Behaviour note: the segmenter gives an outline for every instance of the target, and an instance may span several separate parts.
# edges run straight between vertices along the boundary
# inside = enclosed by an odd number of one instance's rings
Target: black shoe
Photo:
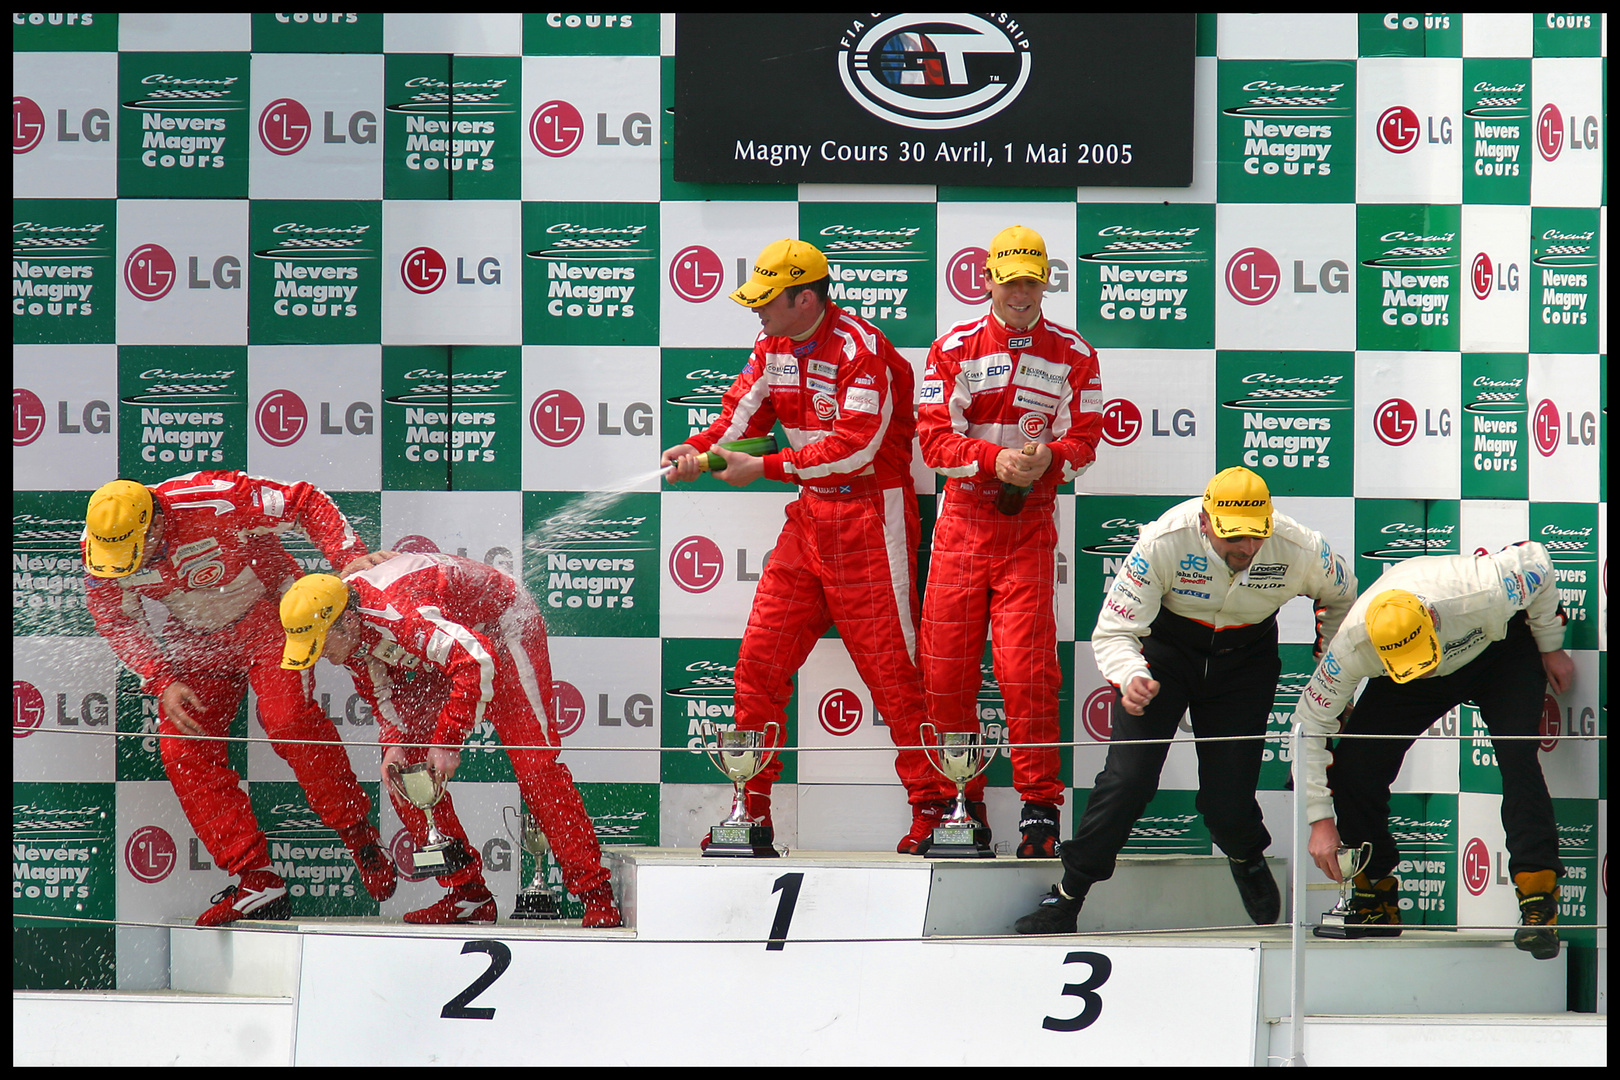
[[[1056,858],[1060,836],[1059,831],[1059,812],[1056,807],[1046,804],[1027,802],[1023,805],[1020,822],[1021,840],[1016,852],[1017,858]]]
[[[1276,883],[1263,854],[1249,861],[1241,862],[1229,858],[1229,866],[1249,918],[1257,925],[1273,924],[1278,921],[1281,909],[1281,897]]]
[[[1077,932],[1077,917],[1082,907],[1084,898],[1072,899],[1063,895],[1057,886],[1053,886],[1047,896],[1041,900],[1040,905],[1035,911],[1017,920],[1014,929],[1018,934],[1072,934]]]
[[[1345,915],[1342,931],[1330,930],[1324,933],[1324,927],[1320,925],[1313,929],[1314,936],[1356,939],[1372,937],[1398,937],[1401,933],[1397,880],[1389,875],[1373,885],[1363,872],[1355,877],[1349,912]]]
[[[1514,876],[1515,889],[1521,910],[1521,926],[1514,934],[1514,944],[1520,950],[1529,952],[1536,959],[1554,959],[1559,953],[1559,943],[1556,928],[1560,895],[1556,872],[1550,871],[1522,872]]]

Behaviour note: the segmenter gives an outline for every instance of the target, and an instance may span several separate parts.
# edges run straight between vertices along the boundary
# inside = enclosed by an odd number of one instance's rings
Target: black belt
[[[1277,628],[1275,612],[1259,623],[1225,628],[1218,630],[1204,623],[1178,615],[1162,607],[1160,612],[1151,625],[1152,637],[1209,655],[1226,655],[1258,644],[1275,643],[1277,639]]]

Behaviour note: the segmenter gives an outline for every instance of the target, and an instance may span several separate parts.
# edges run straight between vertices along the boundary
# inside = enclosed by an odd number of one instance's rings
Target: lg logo
[[[307,109],[294,98],[280,98],[266,106],[258,120],[258,132],[262,144],[273,153],[283,157],[295,154],[304,148],[312,134],[313,124]],[[324,113],[323,141],[327,144],[340,144],[351,142],[358,144],[372,144],[376,142],[376,115],[367,111],[358,111],[349,116],[347,136],[334,130],[335,114],[329,110]]]
[[[1540,726],[1541,741],[1537,744],[1542,752],[1550,753],[1556,749],[1562,725],[1562,714],[1558,701],[1550,694],[1544,695],[1543,710]]]
[[[1118,398],[1106,403],[1103,410],[1103,439],[1111,445],[1124,446],[1134,441],[1142,431],[1143,419],[1137,406],[1128,399]],[[1162,428],[1159,409],[1151,410],[1150,436],[1168,436],[1189,437],[1196,434],[1195,414],[1184,407],[1173,412],[1170,429]]]
[[[668,279],[672,289],[681,299],[691,303],[703,303],[717,295],[723,283],[723,265],[718,255],[703,245],[692,245],[681,250],[671,260],[668,271]]]
[[[38,689],[26,681],[14,680],[13,687],[14,721],[13,739],[25,738],[42,725],[45,714],[45,705],[43,696]]]
[[[1491,858],[1487,845],[1478,836],[1470,839],[1463,851],[1462,864],[1462,879],[1469,893],[1474,896],[1482,895],[1489,884],[1490,878]]]
[[[555,703],[554,725],[560,738],[572,735],[582,726],[586,714],[582,693],[570,683],[558,680],[552,683],[552,691]]]
[[[1404,446],[1418,433],[1419,425],[1414,406],[1403,398],[1391,398],[1379,405],[1374,412],[1374,429],[1379,439],[1389,446]],[[1430,409],[1425,409],[1422,426],[1425,437],[1449,437],[1452,429],[1449,409],[1440,410],[1437,422]]]
[[[159,826],[149,825],[136,830],[125,844],[124,855],[125,865],[133,877],[145,884],[155,884],[167,878],[178,863],[177,847],[171,835]]]
[[[1246,247],[1233,255],[1226,266],[1225,281],[1229,294],[1244,305],[1255,306],[1268,302],[1279,290],[1282,275],[1279,263],[1271,253],[1260,247]],[[1331,294],[1347,293],[1351,285],[1347,263],[1333,258],[1320,263],[1316,283],[1306,281],[1305,260],[1294,260],[1292,290],[1296,294],[1313,294],[1319,291]]]
[[[1539,112],[1536,127],[1537,150],[1548,163],[1555,161],[1560,155],[1565,144],[1564,115],[1555,104],[1549,103]],[[1598,148],[1598,123],[1595,116],[1586,117],[1577,132],[1577,119],[1571,113],[1568,117],[1568,145],[1573,150]]]
[[[723,556],[717,545],[707,537],[695,535],[683,539],[674,546],[669,557],[668,568],[671,579],[683,590],[690,593],[703,593],[713,588],[722,577],[724,568]]]
[[[1383,147],[1393,153],[1402,154],[1409,152],[1417,145],[1421,132],[1421,127],[1414,111],[1405,106],[1392,106],[1379,117],[1376,126],[1377,139]]]
[[[537,150],[548,157],[565,157],[577,150],[583,141],[585,123],[581,114],[571,103],[554,99],[539,106],[531,116],[529,124],[530,140]],[[621,133],[614,135],[608,132],[608,113],[598,113],[596,146],[647,146],[652,144],[652,121],[648,114],[637,112],[627,114],[619,125]]]
[[[1549,399],[1543,399],[1538,404],[1533,415],[1532,426],[1536,448],[1543,457],[1552,457],[1560,444],[1560,435],[1568,445],[1596,445],[1596,418],[1593,412],[1583,412],[1578,425],[1572,410],[1560,419],[1558,406]]]
[[[127,258],[123,271],[124,284],[131,294],[143,301],[151,302],[163,299],[171,290],[178,276],[174,257],[160,244],[142,244],[135,247]],[[242,289],[241,263],[234,255],[219,256],[213,263],[211,280],[199,276],[199,257],[189,256],[188,289]]]
[[[859,728],[864,716],[864,707],[859,695],[847,689],[838,688],[830,691],[823,696],[818,706],[818,718],[823,729],[832,735],[839,737],[850,735]]]
[[[1518,265],[1499,262],[1494,263],[1486,253],[1481,252],[1477,254],[1472,264],[1470,281],[1474,296],[1479,300],[1487,300],[1492,290],[1514,292],[1519,290],[1520,277]]]
[[[27,446],[37,440],[44,432],[47,422],[46,407],[42,400],[30,390],[18,387],[13,390],[13,447]],[[111,412],[108,402],[93,399],[85,403],[81,411],[81,424],[72,423],[68,417],[69,402],[58,400],[58,433],[77,434],[83,432],[94,434],[105,434],[111,431]]]
[[[25,154],[36,148],[42,140],[46,125],[43,109],[33,100],[24,96],[15,96],[13,100],[13,154]],[[58,127],[56,138],[58,142],[104,142],[110,139],[110,116],[104,109],[92,108],[81,114],[78,132],[69,128],[68,109],[58,109]]]
[[[1111,740],[1111,718],[1115,691],[1113,687],[1105,685],[1093,691],[1082,705],[1081,714],[1083,726],[1093,739],[1099,742],[1107,742]]]
[[[255,427],[260,437],[271,446],[285,447],[296,443],[309,427],[309,411],[300,396],[291,390],[277,389],[266,394],[255,408]],[[343,427],[332,423],[331,402],[321,401],[319,433],[323,435],[359,435],[370,435],[373,431],[373,415],[371,406],[365,402],[351,402],[345,411]]]
[[[402,280],[408,289],[420,296],[435,292],[449,276],[445,258],[431,246],[419,246],[408,252],[402,261],[400,269]],[[499,285],[501,281],[500,262],[493,256],[481,258],[476,269],[476,279],[465,274],[464,257],[458,256],[455,283],[465,285]]]
[[[531,432],[545,445],[560,448],[572,444],[585,430],[585,408],[578,398],[565,390],[553,389],[542,394],[532,403],[529,416]],[[616,436],[627,433],[633,436],[651,435],[651,406],[643,402],[631,402],[622,412],[622,426],[610,423],[608,402],[598,402],[597,435]]]

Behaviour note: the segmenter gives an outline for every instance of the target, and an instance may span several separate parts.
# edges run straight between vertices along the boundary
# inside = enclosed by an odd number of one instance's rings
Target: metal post
[[[1293,902],[1291,933],[1291,1030],[1289,1066],[1304,1067],[1303,1041],[1305,998],[1305,935],[1308,852],[1307,796],[1303,721],[1296,723],[1291,733],[1294,821],[1294,832],[1291,859]]]

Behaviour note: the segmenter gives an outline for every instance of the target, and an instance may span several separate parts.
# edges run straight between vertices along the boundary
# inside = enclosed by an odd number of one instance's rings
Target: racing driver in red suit
[[[457,555],[398,554],[344,579],[322,574],[304,576],[282,599],[279,616],[286,644],[282,667],[308,671],[321,656],[347,666],[378,719],[386,749],[383,764],[425,762],[446,782],[458,769],[461,744],[482,719],[491,722],[511,761],[520,791],[550,841],[568,891],[584,900],[584,927],[615,927],[621,924],[595,831],[567,766],[558,760],[561,739],[554,722],[554,693],[544,621],[529,594],[510,574]],[[460,840],[469,864],[438,877],[451,891],[435,905],[404,915],[412,923],[493,923],[497,913],[476,852],[468,843],[446,795],[434,808],[435,820],[447,836]],[[389,789],[397,811],[419,845],[426,842],[426,817]],[[396,745],[409,740],[435,743],[433,747]]]
[[[1028,227],[1013,226],[996,235],[985,263],[991,311],[953,327],[932,346],[919,394],[918,429],[924,463],[947,478],[935,528],[921,630],[922,668],[931,718],[941,731],[975,730],[983,644],[989,626],[995,678],[1004,698],[1009,742],[1056,743],[1060,740],[1058,696],[1061,683],[1054,605],[1056,487],[1076,477],[1093,462],[1101,432],[1101,385],[1096,352],[1079,334],[1042,317],[1041,306],[1049,271],[1044,240]],[[1013,783],[1023,800],[1018,857],[1055,857],[1064,787],[1059,775],[1059,751],[1055,747],[1012,749]],[[1028,491],[998,510],[1004,484]],[[982,800],[983,775],[968,785],[969,800]]]
[[[149,487],[131,480],[116,480],[95,491],[89,502],[82,546],[88,608],[100,633],[159,703],[161,757],[183,811],[217,866],[242,880],[219,893],[196,924],[221,925],[241,918],[286,919],[292,912],[286,882],[273,870],[267,845],[239,776],[228,763],[226,742],[185,736],[225,736],[249,684],[257,696],[258,718],[276,751],[292,768],[313,810],[350,850],[368,894],[380,902],[394,894],[397,876],[368,819],[371,804],[356,779],[334,725],[312,700],[310,676],[281,669],[277,602],[302,572],[278,538],[290,529],[303,532],[335,568],[361,563],[368,551],[327,495],[305,482],[286,484],[233,471],[199,471]],[[160,633],[151,627],[142,601],[153,601],[169,612]]]
[[[762,730],[772,720],[786,736],[785,711],[795,674],[827,628],[835,624],[899,751],[895,765],[913,810],[913,825],[897,849],[914,854],[917,842],[931,834],[935,810],[955,793],[917,747],[926,710],[916,656],[918,600],[914,573],[920,527],[910,468],[914,427],[912,369],[878,329],[828,300],[829,268],[823,253],[804,241],[783,239],[762,250],[749,281],[730,297],[758,314],[762,327],[743,371],[724,396],[721,415],[707,430],[662,453],[671,481],[689,481],[698,477],[698,454],[712,450],[727,463],[715,476],[738,488],[762,477],[801,485],[801,496],[786,507],[787,521],[758,583],[735,672],[735,717],[738,730]],[[770,827],[770,790],[782,767],[778,757],[747,785],[748,813]],[[791,446],[763,457],[729,451],[716,444],[768,434],[779,419]]]

